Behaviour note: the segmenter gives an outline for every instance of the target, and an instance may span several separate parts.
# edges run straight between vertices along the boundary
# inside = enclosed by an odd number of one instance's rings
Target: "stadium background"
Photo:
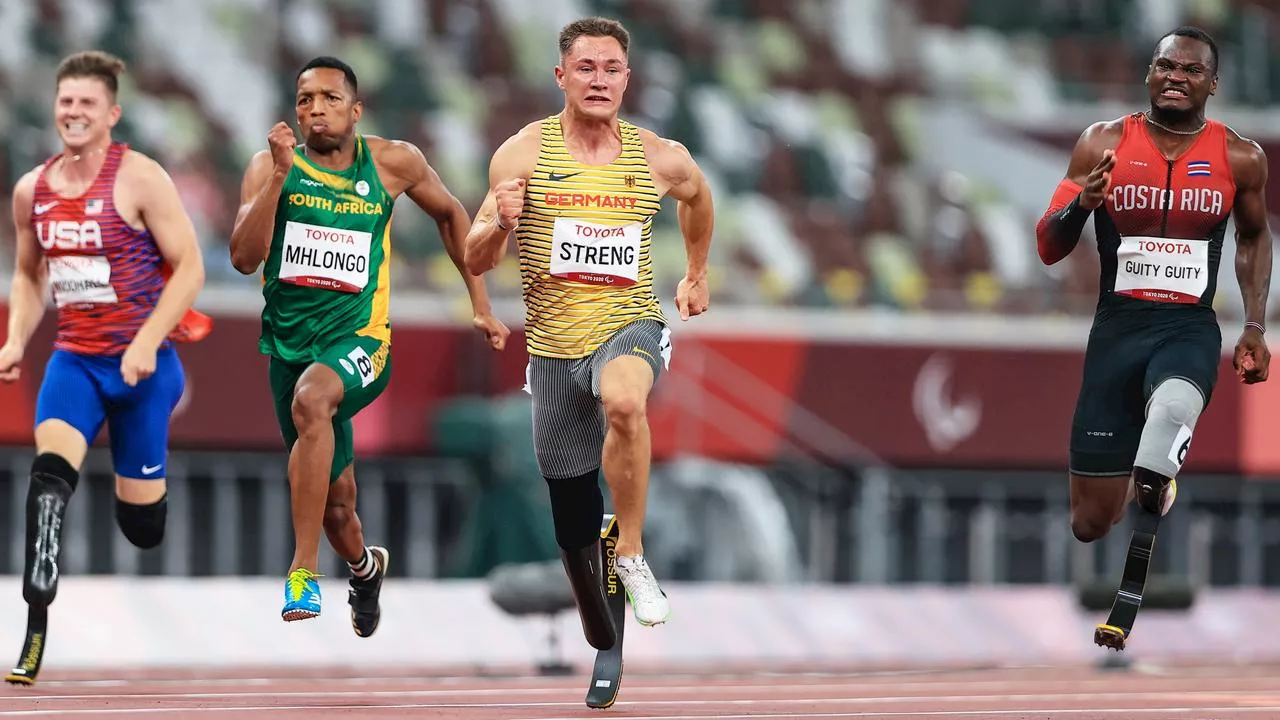
[[[1090,660],[1090,615],[1074,607],[1075,587],[1118,580],[1128,525],[1090,547],[1074,542],[1067,522],[1066,457],[1069,423],[1098,280],[1091,226],[1070,258],[1048,269],[1035,256],[1034,227],[1084,126],[1146,106],[1142,77],[1157,37],[1184,21],[1206,27],[1222,44],[1221,87],[1209,110],[1280,158],[1280,26],[1272,3],[1223,0],[542,0],[218,0],[35,0],[0,5],[0,200],[7,209],[14,180],[57,148],[50,117],[57,59],[80,48],[108,49],[128,61],[117,137],[162,161],[174,179],[201,235],[209,282],[197,305],[218,321],[210,339],[181,349],[189,387],[173,426],[169,535],[162,549],[138,553],[114,530],[106,450],[96,451],[69,513],[62,606],[104,601],[124,616],[112,625],[88,618],[51,648],[48,662],[93,665],[124,636],[152,638],[124,654],[135,663],[245,660],[238,636],[283,637],[273,604],[291,550],[284,460],[268,401],[265,360],[256,351],[258,282],[231,269],[227,252],[242,169],[276,120],[291,120],[295,69],[315,54],[336,54],[356,67],[366,105],[363,131],[415,141],[472,214],[481,202],[490,151],[523,124],[562,106],[551,75],[559,26],[594,12],[620,18],[633,33],[632,74],[623,117],[686,144],[709,176],[717,201],[710,314],[675,328],[672,368],[655,393],[651,415],[656,449],[646,550],[696,638],[699,618],[748,612],[764,586],[798,618],[828,607],[863,617],[818,651],[797,628],[740,640],[731,658],[918,662],[1011,657]],[[506,353],[491,354],[470,328],[466,295],[429,219],[409,203],[394,220],[393,315],[396,363],[389,391],[357,420],[359,509],[369,541],[389,545],[396,563],[386,594],[397,627],[360,647],[347,636],[341,565],[325,547],[327,613],[316,654],[354,652],[439,663],[526,659],[542,652],[537,629],[518,625],[525,646],[508,654],[431,634],[414,615],[469,610],[457,626],[504,626],[477,582],[498,564],[555,558],[545,491],[532,457],[517,265],[513,254],[487,279],[498,313],[515,331]],[[1274,657],[1276,645],[1252,636],[1239,617],[1280,617],[1280,443],[1280,384],[1240,387],[1225,354],[1221,383],[1199,430],[1174,513],[1163,529],[1155,568],[1202,590],[1190,614],[1148,621],[1147,653]],[[32,405],[53,330],[48,320],[30,346],[21,383],[0,388],[0,517],[8,528],[3,607],[16,606]],[[192,629],[180,616],[159,621],[146,608],[179,599],[189,578],[205,578],[209,609],[239,635],[176,650],[162,641]],[[657,284],[669,313],[685,254],[669,200],[653,234]],[[1047,636],[1031,649],[939,639],[960,624],[970,639],[1014,615]],[[1217,303],[1228,353],[1243,319],[1232,263],[1223,262]],[[637,645],[644,658],[699,657],[691,639]],[[868,630],[871,618],[907,616],[918,642]],[[0,222],[4,267],[12,267],[12,227]],[[580,652],[573,618],[561,617],[571,654]],[[2,638],[16,649],[22,628],[7,622]],[[1274,213],[1280,182],[1268,188]]]

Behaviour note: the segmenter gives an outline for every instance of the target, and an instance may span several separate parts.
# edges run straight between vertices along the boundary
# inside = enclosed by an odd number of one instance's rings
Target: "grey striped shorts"
[[[669,368],[671,350],[670,331],[663,323],[650,319],[641,319],[624,326],[588,357],[572,359],[553,358],[531,355],[526,371],[526,391],[532,395],[533,437],[536,459],[543,477],[555,479],[580,476],[600,467],[606,426],[600,395],[600,375],[607,363],[620,356],[635,355],[648,361],[654,373],[655,384],[662,370]]]

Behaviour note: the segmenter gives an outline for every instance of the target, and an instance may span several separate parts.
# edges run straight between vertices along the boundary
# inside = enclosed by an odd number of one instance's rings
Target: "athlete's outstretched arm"
[[[506,253],[508,237],[518,224],[526,186],[537,161],[539,134],[539,124],[532,124],[504,142],[492,156],[489,171],[490,188],[477,213],[464,242],[464,263],[470,273],[480,275],[496,267]]]
[[[26,347],[44,315],[47,278],[47,267],[38,248],[36,237],[31,225],[32,209],[36,172],[32,171],[23,176],[15,186],[12,204],[16,240],[15,269],[10,290],[8,328],[5,342],[0,352],[0,380],[11,381],[18,377],[20,363]]]
[[[685,147],[677,142],[664,140],[664,148],[650,165],[669,186],[668,194],[677,200],[677,217],[685,242],[687,257],[687,270],[677,289],[676,302],[683,320],[709,309],[709,292],[706,281],[708,259],[714,228],[714,204],[711,191],[704,175]]]
[[[1066,176],[1059,184],[1044,215],[1035,227],[1039,254],[1045,265],[1052,265],[1069,255],[1079,241],[1081,231],[1092,212],[1102,205],[1111,185],[1111,172],[1115,166],[1114,147],[1118,139],[1115,123],[1095,123],[1083,132],[1073,151]]]
[[[270,151],[259,151],[252,159],[243,177],[241,191],[241,205],[237,214],[230,240],[230,251],[231,261],[236,270],[245,275],[255,273],[266,257],[269,249],[279,199],[289,170],[276,167]]]
[[[1236,247],[1235,268],[1243,300],[1246,326],[1235,352],[1235,365],[1245,382],[1258,382],[1266,379],[1269,361],[1262,330],[1265,326],[1267,303],[1272,272],[1273,252],[1272,239],[1267,220],[1266,191],[1268,168],[1264,151],[1254,142],[1241,139],[1231,143],[1232,165],[1237,187],[1234,209],[1236,228]],[[1251,355],[1251,367],[1241,365],[1245,354]]]
[[[435,221],[444,247],[465,282],[473,309],[477,314],[490,312],[490,303],[483,279],[467,271],[463,261],[465,241],[470,225],[470,218],[464,206],[447,187],[418,147],[401,141],[394,141],[389,144],[384,160],[388,168],[407,182],[406,195]]]
[[[464,206],[449,190],[417,146],[401,141],[391,141],[382,155],[381,161],[389,171],[406,182],[405,194],[436,222],[443,245],[466,285],[473,311],[473,325],[484,334],[491,347],[497,350],[504,349],[509,330],[492,315],[491,304],[483,278],[469,272],[464,262],[465,242],[470,224],[470,218]]]
[[[139,193],[139,207],[144,222],[166,262],[171,266],[172,272],[150,316],[138,331],[133,343],[151,350],[157,349],[193,304],[204,284],[206,271],[194,226],[169,175],[155,160],[134,154],[135,162],[131,162],[130,182],[135,183]]]

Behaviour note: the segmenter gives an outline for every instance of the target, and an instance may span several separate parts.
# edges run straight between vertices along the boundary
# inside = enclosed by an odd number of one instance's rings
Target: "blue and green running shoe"
[[[282,619],[287,622],[307,619],[319,616],[321,612],[321,597],[318,579],[320,575],[304,567],[291,572],[285,583],[285,602],[282,612]]]

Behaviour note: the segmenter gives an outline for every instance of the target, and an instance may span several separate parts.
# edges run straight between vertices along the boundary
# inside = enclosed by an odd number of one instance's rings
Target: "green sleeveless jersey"
[[[309,363],[337,341],[359,335],[390,342],[389,303],[390,230],[394,201],[380,181],[364,136],[357,135],[354,164],[341,171],[331,171],[313,164],[299,146],[279,199],[271,242],[263,272],[263,307],[260,352],[290,363]]]

